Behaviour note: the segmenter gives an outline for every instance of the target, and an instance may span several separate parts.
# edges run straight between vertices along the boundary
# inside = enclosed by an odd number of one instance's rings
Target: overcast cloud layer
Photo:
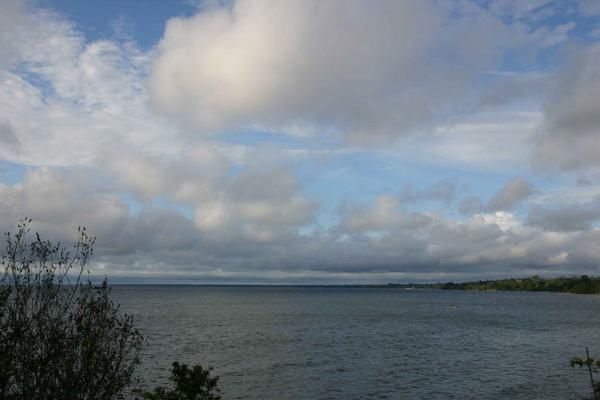
[[[457,280],[538,274],[563,275],[600,272],[600,13],[595,1],[327,1],[262,1],[208,2],[195,9],[181,3],[171,18],[163,17],[162,36],[152,38],[140,21],[114,4],[114,20],[91,21],[50,1],[0,0],[0,229],[9,232],[24,215],[34,218],[34,229],[55,240],[74,240],[77,225],[85,225],[98,239],[93,273],[120,279],[205,282],[326,283]]]

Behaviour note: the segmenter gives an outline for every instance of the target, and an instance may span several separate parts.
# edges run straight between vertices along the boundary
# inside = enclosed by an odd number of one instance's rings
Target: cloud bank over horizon
[[[162,10],[146,10],[161,26],[147,26],[134,5],[111,5],[98,17],[85,6],[70,8],[49,1],[0,0],[3,12],[0,16],[0,230],[13,231],[19,217],[32,217],[35,229],[53,240],[73,241],[76,227],[84,224],[98,239],[93,273],[123,280],[253,283],[337,283],[459,280],[540,274],[565,275],[600,272],[600,48],[600,14],[591,1],[379,1],[281,1],[245,0],[203,3],[197,8],[183,1],[164,16]]]

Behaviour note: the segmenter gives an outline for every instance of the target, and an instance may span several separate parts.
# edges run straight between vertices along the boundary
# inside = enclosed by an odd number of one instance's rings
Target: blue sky
[[[192,282],[267,283],[332,283],[459,280],[540,274],[551,276],[598,272],[600,261],[600,98],[600,1],[488,0],[277,2],[259,0],[217,1],[108,1],[97,3],[66,0],[0,0],[3,10],[0,21],[0,209],[3,230],[12,230],[20,217],[32,216],[35,229],[57,240],[73,240],[76,226],[85,225],[99,237],[94,272],[120,279],[188,279]]]

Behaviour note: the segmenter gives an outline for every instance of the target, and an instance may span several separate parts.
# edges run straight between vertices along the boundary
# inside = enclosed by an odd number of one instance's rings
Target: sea
[[[585,356],[585,347],[589,346],[591,354],[600,357],[600,296],[533,292],[483,292],[380,288],[257,286],[139,286],[113,286],[112,295],[123,311],[133,316],[136,324],[147,339],[138,374],[147,388],[166,384],[172,362],[210,366],[218,377],[223,399],[275,400],[360,399],[578,399],[590,394],[588,371],[570,368],[569,361],[573,356]]]

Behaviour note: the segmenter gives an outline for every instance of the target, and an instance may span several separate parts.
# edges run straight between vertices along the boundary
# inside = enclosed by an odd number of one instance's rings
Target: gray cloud
[[[456,189],[455,185],[449,181],[441,180],[428,187],[418,189],[411,185],[407,185],[403,186],[400,192],[400,201],[405,202],[432,201],[436,201],[444,203],[450,203],[454,197]]]
[[[346,209],[344,218],[341,224],[342,230],[350,235],[344,253],[350,252],[347,265],[370,265],[373,270],[408,271],[436,271],[472,273],[477,269],[481,273],[486,270],[486,266],[495,271],[518,269],[524,266],[537,266],[542,269],[571,266],[576,258],[589,267],[593,265],[592,257],[599,253],[600,248],[592,241],[600,235],[595,229],[586,233],[552,233],[524,225],[510,213],[500,212],[489,214],[478,214],[461,223],[430,213],[405,213],[388,198],[380,198],[375,201],[370,208]]]
[[[533,193],[534,189],[523,177],[515,177],[506,182],[502,188],[489,200],[484,209],[491,211],[500,210],[509,210],[516,206],[527,197]]]
[[[600,219],[600,197],[587,203],[563,205],[551,207],[537,206],[533,206],[529,211],[527,222],[532,225],[540,227],[546,230],[555,231],[571,231],[588,230],[592,228],[594,222]]]
[[[1,4],[2,8],[2,13],[0,13],[0,66],[8,66],[15,62],[18,57],[20,52],[19,43],[27,34],[32,25],[31,19],[27,12],[26,3],[20,0],[3,0]]]
[[[597,67],[600,63],[600,44],[595,44],[571,56],[573,62],[559,75],[556,89],[546,105],[544,111],[544,121],[541,127],[541,131],[536,140],[533,156],[535,162],[539,167],[571,170],[600,165],[600,106],[597,95],[600,91],[600,72]]]
[[[540,73],[514,74],[498,74],[495,78],[499,81],[492,85],[486,92],[481,99],[481,106],[492,109],[504,105],[517,103],[522,104],[525,102],[536,102],[539,96],[548,90],[550,80],[548,76]]]
[[[579,4],[579,7],[580,11],[583,15],[590,16],[595,16],[600,15],[600,5],[598,1],[592,0],[581,0]]]
[[[0,144],[4,147],[9,151],[16,151],[20,150],[21,144],[18,138],[9,123],[5,122],[0,122]]]
[[[0,215],[2,223],[2,230],[7,231],[20,218],[27,216],[35,220],[35,229],[52,236],[57,240],[69,240],[74,238],[76,227],[82,225],[93,227],[95,233],[103,241],[115,236],[117,232],[125,226],[124,222],[129,213],[128,206],[115,195],[99,188],[86,174],[70,171],[71,172],[60,171],[44,167],[33,170],[26,174],[21,185],[7,186],[0,185]]]
[[[457,209],[460,214],[465,215],[472,215],[484,212],[493,212],[510,210],[520,205],[521,202],[536,192],[535,188],[526,180],[521,177],[515,177],[505,182],[503,186],[484,204],[480,198],[476,196],[468,196],[464,197],[458,202]]]
[[[108,175],[113,176],[124,190],[133,192],[138,200],[146,202],[160,196],[165,196],[175,201],[191,205],[214,198],[219,188],[227,178],[227,169],[231,166],[231,162],[226,154],[211,143],[198,143],[179,154],[179,158],[160,157],[143,153],[130,148],[122,148],[118,150],[110,149],[101,156],[98,161],[105,169]]]
[[[386,230],[400,225],[405,222],[405,218],[403,214],[399,212],[400,204],[394,197],[383,195],[377,198],[371,207],[352,207],[347,205],[341,209],[344,217],[341,227],[343,232],[354,233],[359,233],[369,231],[377,231]]]
[[[268,243],[296,236],[297,228],[310,222],[317,204],[302,196],[296,180],[288,171],[280,170],[248,170],[243,172],[224,184],[224,190],[218,191],[218,197],[207,202],[198,205],[194,213],[194,223],[198,228],[217,240],[240,236],[250,241]]]
[[[481,212],[483,209],[483,204],[480,198],[476,196],[469,196],[460,200],[458,204],[458,210],[461,214],[466,215],[472,215]]]

